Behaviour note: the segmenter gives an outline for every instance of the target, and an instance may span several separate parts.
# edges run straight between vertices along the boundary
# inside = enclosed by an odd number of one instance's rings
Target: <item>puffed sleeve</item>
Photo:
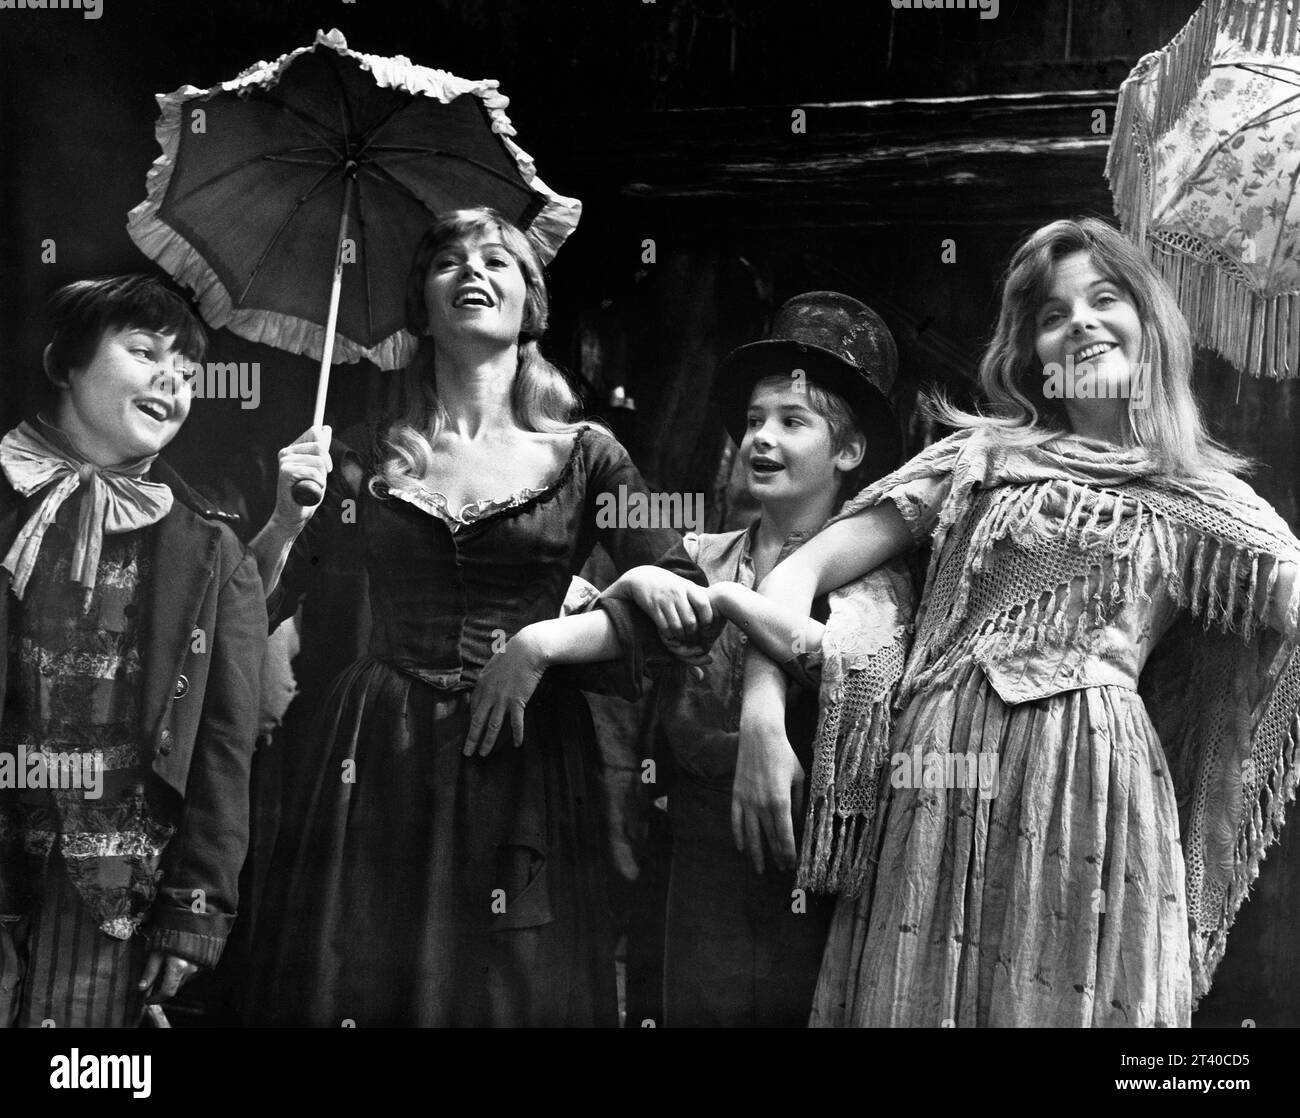
[[[841,520],[888,501],[893,503],[908,526],[915,544],[921,545],[929,541],[938,521],[940,512],[952,489],[952,474],[948,472],[907,475],[904,470],[869,487],[847,502],[833,520]]]
[[[948,475],[924,477],[904,482],[886,491],[885,497],[893,503],[906,522],[915,543],[922,544],[929,540],[938,521],[939,513],[951,490],[952,478]]]
[[[641,476],[622,445],[598,428],[587,431],[589,442],[587,499],[589,523],[620,573],[642,565],[657,565],[702,587],[709,581],[684,548],[680,533],[669,525],[640,523],[638,517],[624,515],[629,508],[657,509]],[[622,652],[622,659],[582,673],[579,686],[632,699],[640,697],[646,673],[653,665],[673,659],[661,643],[656,627],[631,601],[602,597],[588,607],[605,609],[614,625]],[[702,507],[702,495],[682,495],[676,507],[684,509],[688,502],[695,510]]]
[[[947,437],[923,450],[898,470],[873,483],[849,500],[829,523],[835,523],[888,501],[893,503],[909,527],[914,543],[921,545],[929,542],[940,520],[941,513],[953,492],[954,478],[964,453],[980,441],[972,430],[963,430]]]

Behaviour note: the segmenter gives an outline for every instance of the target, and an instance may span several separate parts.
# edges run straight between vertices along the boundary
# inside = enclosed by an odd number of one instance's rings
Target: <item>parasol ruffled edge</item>
[[[389,58],[350,50],[339,30],[318,31],[314,43],[285,54],[273,62],[257,62],[233,79],[204,90],[187,84],[170,93],[155,95],[161,112],[154,129],[161,151],[146,175],[146,199],[129,212],[126,228],[132,240],[142,252],[195,294],[202,316],[214,328],[226,328],[246,339],[319,359],[324,347],[325,326],[297,317],[259,309],[235,309],[225,286],[200,253],[158,215],[170,183],[180,139],[185,105],[219,93],[272,87],[296,57],[323,46],[356,60],[381,86],[433,97],[446,102],[467,93],[480,98],[489,114],[492,126],[515,161],[525,181],[545,202],[527,230],[545,264],[550,262],[581,219],[581,201],[557,194],[538,177],[534,161],[511,137],[516,133],[504,111],[508,102],[494,79],[466,80],[448,72],[414,64],[402,55]],[[415,356],[419,339],[404,329],[368,348],[337,332],[332,363],[345,364],[367,360],[386,370],[405,367]]]

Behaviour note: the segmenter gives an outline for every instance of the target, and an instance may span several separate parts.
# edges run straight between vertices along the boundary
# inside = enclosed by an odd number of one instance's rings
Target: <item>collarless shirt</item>
[[[673,661],[665,670],[658,684],[658,707],[661,723],[679,770],[692,780],[719,788],[730,789],[735,773],[743,692],[744,660],[749,639],[739,627],[729,621],[710,650],[711,663],[703,666],[704,678],[696,680],[685,665]],[[727,533],[686,535],[685,547],[712,584],[727,580],[752,589],[755,583],[752,547],[759,525],[758,520],[748,528]],[[789,740],[801,762],[807,769],[817,720],[817,656],[802,655],[782,665],[793,677],[787,698],[786,727]],[[806,534],[791,534],[785,541],[779,558],[783,558],[808,539]],[[812,615],[823,622],[829,614],[825,597],[815,600]]]

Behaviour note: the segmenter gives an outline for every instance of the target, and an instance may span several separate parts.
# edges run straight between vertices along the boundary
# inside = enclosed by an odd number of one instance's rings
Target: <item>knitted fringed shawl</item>
[[[854,896],[861,890],[867,868],[868,840],[888,751],[891,731],[891,708],[905,664],[914,603],[910,577],[899,565],[889,564],[829,595],[830,614],[823,638],[818,724],[815,738],[806,817],[798,871],[799,887]]]
[[[891,499],[912,522],[922,513],[908,493],[909,483],[948,478],[951,483],[934,527],[933,552],[897,701],[899,709],[955,664],[973,657],[992,674],[1000,661],[1057,655],[1086,643],[1088,626],[1146,593],[1136,571],[1153,563],[1180,615],[1148,660],[1138,685],[1170,764],[1179,806],[1186,867],[1194,997],[1204,996],[1225,949],[1227,934],[1296,793],[1300,657],[1296,653],[1300,582],[1290,564],[1300,563],[1300,545],[1281,518],[1244,483],[1221,471],[1188,479],[1162,476],[1146,455],[1071,436],[1033,447],[1008,446],[988,430],[967,430],[942,440],[847,503],[834,522]],[[850,895],[861,887],[877,802],[858,800],[845,812],[842,788],[865,794],[880,789],[889,748],[878,673],[847,670],[837,693],[824,692],[801,880]],[[975,578],[991,561],[995,545],[1019,532],[1056,532],[1052,570],[1036,569],[1012,548],[998,552],[997,579]],[[1052,520],[1039,516],[1047,490],[1067,493],[1065,514]],[[1009,703],[1044,697],[1041,693],[1003,696]]]

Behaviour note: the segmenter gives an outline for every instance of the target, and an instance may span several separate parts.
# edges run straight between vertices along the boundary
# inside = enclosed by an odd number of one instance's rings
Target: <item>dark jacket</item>
[[[248,848],[250,763],[257,731],[261,668],[266,642],[266,610],[262,584],[254,560],[221,518],[225,517],[195,494],[161,460],[152,467],[150,479],[169,485],[176,499],[170,512],[153,528],[152,577],[143,587],[141,646],[143,689],[139,702],[140,742],[150,751],[151,793],[163,819],[177,828],[164,853],[162,879],[145,929],[152,947],[210,967],[218,960],[237,911],[239,874]],[[6,553],[45,491],[23,500],[0,474],[0,558]],[[0,568],[0,712],[4,704],[11,595],[9,571]]]

